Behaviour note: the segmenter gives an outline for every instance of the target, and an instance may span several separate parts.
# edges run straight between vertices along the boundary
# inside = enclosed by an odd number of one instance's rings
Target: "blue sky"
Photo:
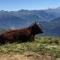
[[[10,10],[10,11],[23,9],[34,10],[34,9],[37,10],[42,9],[53,8],[60,7],[60,0],[0,0],[0,10]]]

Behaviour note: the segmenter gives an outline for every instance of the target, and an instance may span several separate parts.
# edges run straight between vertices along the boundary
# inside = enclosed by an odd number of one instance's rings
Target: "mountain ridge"
[[[34,22],[37,21],[41,23],[42,24],[45,35],[48,34],[49,36],[50,33],[53,34],[56,32],[56,34],[56,35],[60,35],[57,32],[59,31],[59,32],[60,34],[60,32],[59,30],[60,30],[60,7],[58,8],[53,9],[41,10],[22,10],[24,9],[17,11],[3,11],[5,10],[0,11],[0,27],[1,29],[5,29],[18,28],[23,28],[29,26]],[[55,32],[54,33],[54,31],[55,31]]]

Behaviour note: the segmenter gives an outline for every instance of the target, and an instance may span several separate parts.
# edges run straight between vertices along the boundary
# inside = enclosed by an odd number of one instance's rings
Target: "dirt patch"
[[[0,56],[0,60],[28,60],[28,58],[23,55],[15,54],[17,55],[11,55],[7,54],[9,55],[3,54],[5,55]]]
[[[41,55],[33,53],[25,53],[23,54],[0,54],[0,60],[60,60],[60,58],[56,58],[46,55]]]

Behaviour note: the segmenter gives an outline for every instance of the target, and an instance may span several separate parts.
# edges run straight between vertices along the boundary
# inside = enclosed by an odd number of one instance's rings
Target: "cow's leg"
[[[35,38],[34,37],[36,36],[32,36],[32,39],[34,42]]]
[[[30,39],[30,41],[34,41],[35,39],[33,35],[32,35]]]

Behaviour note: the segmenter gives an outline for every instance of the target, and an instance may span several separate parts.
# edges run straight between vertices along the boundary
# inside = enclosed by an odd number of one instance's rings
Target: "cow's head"
[[[35,22],[31,27],[32,31],[34,35],[36,34],[43,33],[42,29],[40,25],[40,24]]]

